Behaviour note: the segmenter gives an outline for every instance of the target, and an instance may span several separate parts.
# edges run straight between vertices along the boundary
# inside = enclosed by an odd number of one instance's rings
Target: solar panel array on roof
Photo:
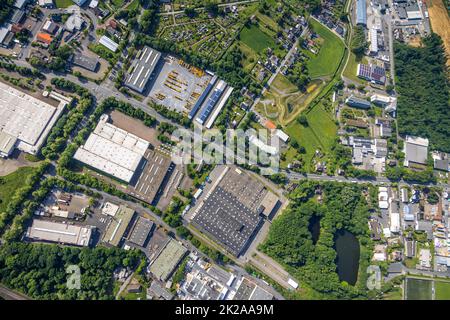
[[[359,64],[358,67],[358,76],[367,80],[369,80],[371,79],[370,75],[371,73],[371,69],[369,65],[363,64]]]
[[[211,96],[209,98],[205,106],[202,110],[200,116],[195,120],[201,124],[203,124],[206,120],[214,108],[214,107],[221,96],[223,92],[226,85],[226,83],[225,82],[221,80],[218,84],[216,88],[213,92]]]
[[[209,83],[199,98],[190,112],[188,117],[190,118],[188,119],[192,119],[198,111],[201,106],[217,80],[217,76],[214,76]]]
[[[357,75],[357,76],[369,81],[373,81],[379,84],[384,84],[386,80],[386,76],[385,69],[382,67],[374,65],[358,64]]]
[[[386,78],[385,73],[385,69],[381,67],[377,66],[372,66],[371,75],[372,80],[378,83],[383,84],[385,83]]]

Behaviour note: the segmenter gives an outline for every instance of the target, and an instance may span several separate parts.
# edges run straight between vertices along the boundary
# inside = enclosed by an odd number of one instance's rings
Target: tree
[[[213,16],[217,16],[217,15],[219,11],[219,7],[217,3],[212,2],[208,2],[205,6],[205,8],[206,12]]]
[[[300,124],[305,127],[307,127],[309,125],[308,122],[306,115],[302,113],[298,118],[297,120],[299,124]]]
[[[184,10],[185,15],[189,17],[190,18],[194,18],[197,14],[196,10],[194,8],[188,7]]]

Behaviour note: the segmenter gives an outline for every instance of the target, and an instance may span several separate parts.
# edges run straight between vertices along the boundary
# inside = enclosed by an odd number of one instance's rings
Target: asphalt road
[[[0,297],[6,300],[32,300],[31,298],[23,294],[17,292],[6,287],[5,286],[0,284]]]

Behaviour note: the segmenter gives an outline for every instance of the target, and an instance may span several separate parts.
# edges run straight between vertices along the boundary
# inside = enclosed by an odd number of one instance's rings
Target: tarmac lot
[[[149,142],[154,146],[157,147],[162,143],[157,139],[158,133],[156,129],[148,127],[141,121],[133,118],[118,111],[114,110],[109,114],[113,125],[114,125],[143,139]]]
[[[0,158],[0,176],[5,176],[13,172],[22,167],[31,166],[36,166],[40,163],[36,162],[31,162],[25,159],[25,153],[19,151],[18,149],[14,150],[12,155],[7,159]]]

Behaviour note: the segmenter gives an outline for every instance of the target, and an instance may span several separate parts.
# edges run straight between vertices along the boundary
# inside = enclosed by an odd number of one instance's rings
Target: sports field
[[[307,64],[308,71],[311,78],[315,78],[319,77],[332,75],[336,70],[344,53],[344,43],[338,36],[315,20],[310,18],[310,22],[313,29],[324,41],[317,55],[315,55],[308,51],[304,51],[311,57]]]
[[[274,48],[276,44],[273,39],[268,35],[262,31],[261,31],[259,27],[253,24],[249,27],[244,27],[240,33],[240,40],[249,47],[259,54],[262,54],[264,50],[269,47]]]
[[[409,300],[431,300],[432,298],[432,281],[430,280],[411,278],[407,278],[406,281],[406,299]]]
[[[443,41],[445,49],[447,56],[447,66],[450,66],[450,18],[448,14],[447,10],[442,0],[429,0],[425,3],[427,3],[429,15],[430,20],[433,31],[439,35]]]

